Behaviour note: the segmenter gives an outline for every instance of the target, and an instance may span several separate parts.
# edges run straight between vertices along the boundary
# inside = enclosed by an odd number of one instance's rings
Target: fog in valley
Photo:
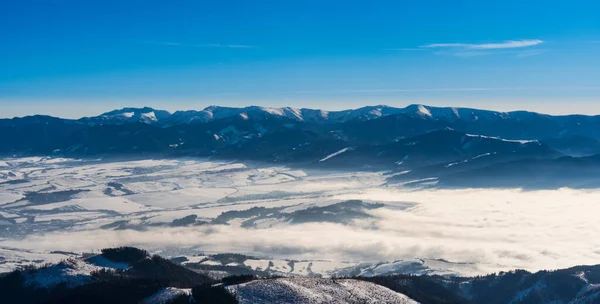
[[[535,191],[516,189],[475,189],[443,190],[432,188],[413,189],[388,182],[389,174],[378,172],[343,172],[306,170],[268,165],[216,162],[190,159],[169,160],[111,161],[39,158],[5,159],[0,163],[2,179],[0,186],[0,244],[4,260],[0,266],[6,271],[17,267],[24,260],[41,262],[52,260],[51,251],[88,252],[114,246],[131,245],[170,255],[202,253],[240,253],[256,257],[332,262],[342,265],[426,259],[429,267],[464,275],[482,274],[518,268],[530,270],[553,269],[597,262],[600,258],[600,242],[595,234],[600,230],[596,205],[600,198],[600,191],[566,189]]]

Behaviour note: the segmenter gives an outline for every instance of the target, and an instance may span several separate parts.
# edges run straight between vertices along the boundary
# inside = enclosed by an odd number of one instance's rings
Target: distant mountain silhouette
[[[386,106],[369,106],[353,110],[335,111],[286,108],[272,108],[255,106],[240,108],[212,106],[200,111],[179,111],[174,113],[150,108],[126,108],[76,120],[37,115],[20,118],[0,119],[0,154],[7,156],[34,155],[80,157],[144,156],[163,157],[197,156],[240,161],[249,160],[329,169],[380,170],[395,172],[404,172],[403,176],[395,175],[392,181],[402,181],[406,186],[419,179],[436,179],[436,186],[456,187],[479,186],[492,187],[519,186],[522,179],[527,179],[527,187],[558,187],[562,186],[595,187],[598,176],[595,171],[580,167],[583,162],[595,168],[589,159],[557,160],[560,156],[585,157],[600,154],[600,116],[569,115],[555,116],[523,111],[501,112],[463,108],[445,108],[420,105],[411,105],[405,108],[397,108]]]

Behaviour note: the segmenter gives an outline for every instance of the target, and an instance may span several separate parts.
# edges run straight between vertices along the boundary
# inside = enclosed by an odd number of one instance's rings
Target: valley
[[[533,271],[568,267],[577,264],[592,264],[600,258],[593,232],[600,228],[594,216],[595,205],[600,196],[597,190],[446,189],[403,187],[389,182],[389,173],[378,172],[301,169],[257,163],[226,162],[187,158],[177,159],[115,160],[30,157],[2,159],[2,171],[6,177],[1,184],[0,226],[1,269],[5,272],[27,265],[59,261],[69,256],[121,245],[137,246],[170,258],[179,258],[199,271],[215,275],[230,263],[221,263],[217,254],[232,253],[243,255],[232,266],[242,266],[238,273],[258,272],[272,275],[317,276],[377,275],[398,273],[476,275],[521,268]]]

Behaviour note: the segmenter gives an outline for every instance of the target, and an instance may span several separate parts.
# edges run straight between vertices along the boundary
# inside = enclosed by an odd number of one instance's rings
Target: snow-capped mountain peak
[[[167,111],[154,109],[149,107],[137,108],[132,108],[128,107],[104,113],[98,116],[85,118],[82,120],[94,123],[98,123],[102,124],[107,123],[117,124],[141,122],[150,124],[158,122],[167,118],[172,115]]]
[[[181,124],[206,123],[217,120],[231,118],[238,116],[245,120],[263,120],[269,117],[277,117],[299,122],[323,124],[330,124],[343,123],[351,121],[367,121],[391,115],[400,114],[425,120],[444,121],[454,122],[459,121],[476,121],[483,120],[488,121],[509,120],[525,120],[545,118],[550,116],[527,111],[504,112],[454,107],[437,107],[418,104],[413,104],[403,108],[394,107],[383,105],[367,106],[355,109],[330,111],[329,110],[286,107],[268,107],[255,105],[241,108],[212,105],[200,110],[191,110],[177,111],[172,114],[166,111],[153,109],[149,107],[137,108],[125,108],[104,113],[98,116],[82,119],[95,122],[119,124],[123,123],[138,122],[153,124],[157,123],[166,126]]]

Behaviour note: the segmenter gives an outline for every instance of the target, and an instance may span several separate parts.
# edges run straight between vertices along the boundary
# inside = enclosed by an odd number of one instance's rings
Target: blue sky
[[[212,104],[234,106],[257,105],[344,109],[376,104],[403,106],[413,103],[474,107],[501,110],[525,109],[551,113],[600,113],[600,2],[592,0],[559,1],[555,0],[501,1],[460,0],[450,1],[200,1],[21,0],[0,2],[0,116],[8,117],[39,113],[67,117],[93,115],[115,108],[147,105],[168,110],[199,109]]]

